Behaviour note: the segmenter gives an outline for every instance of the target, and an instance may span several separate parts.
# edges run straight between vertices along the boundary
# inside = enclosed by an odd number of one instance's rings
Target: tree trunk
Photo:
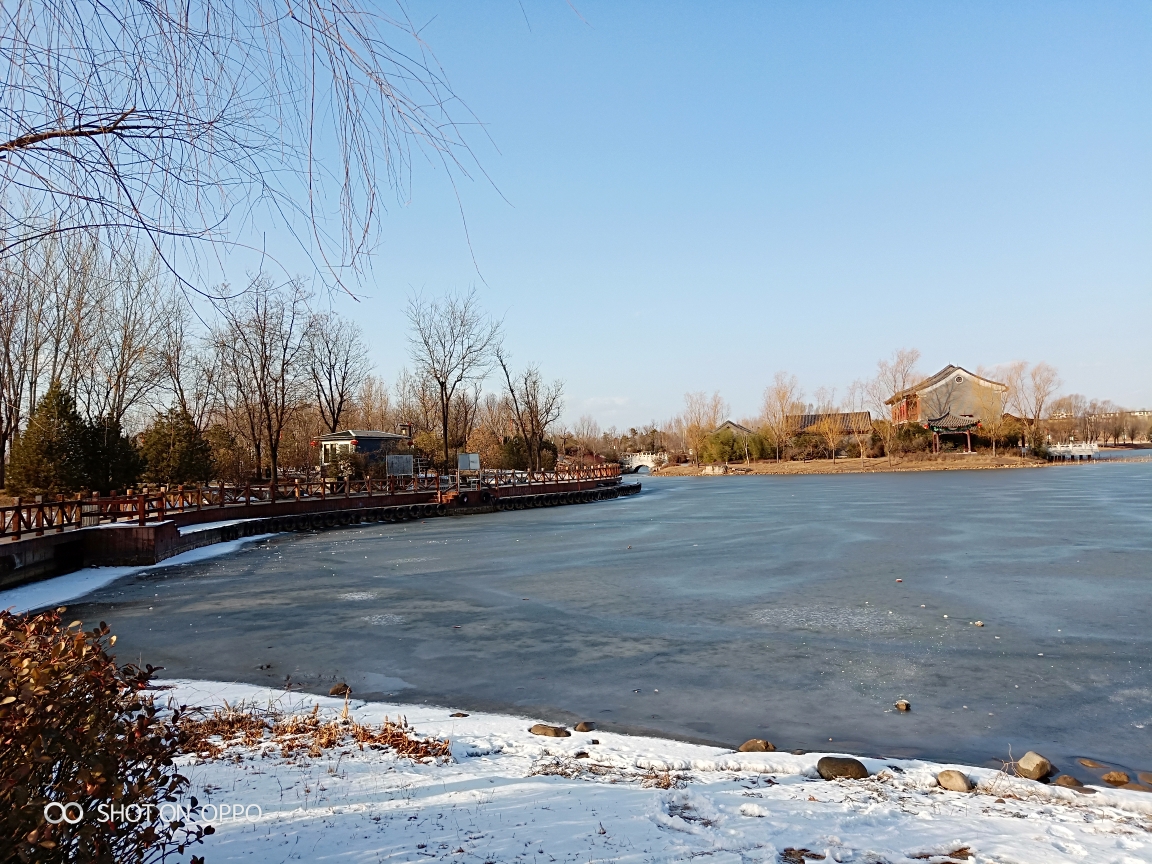
[[[449,444],[448,437],[450,401],[446,386],[443,383],[439,384],[441,408],[441,425],[443,448],[443,463],[445,472],[450,470],[449,459]]]

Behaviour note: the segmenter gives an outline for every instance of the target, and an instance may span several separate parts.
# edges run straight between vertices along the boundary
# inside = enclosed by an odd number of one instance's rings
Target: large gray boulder
[[[1054,769],[1051,763],[1043,756],[1033,751],[1028,751],[1016,764],[1016,773],[1023,778],[1034,780],[1041,780],[1053,773]]]
[[[776,748],[768,741],[761,739],[750,739],[738,747],[738,752],[774,752]]]
[[[850,757],[844,757],[824,756],[817,762],[817,771],[824,780],[831,780],[840,778],[857,779],[863,779],[869,776],[867,769],[860,761]]]
[[[570,737],[571,733],[564,727],[552,726],[544,724],[535,724],[528,730],[531,734],[548,737]]]
[[[971,792],[973,787],[969,777],[960,771],[952,769],[947,769],[938,773],[936,778],[939,785],[943,788],[951,791],[962,792]]]

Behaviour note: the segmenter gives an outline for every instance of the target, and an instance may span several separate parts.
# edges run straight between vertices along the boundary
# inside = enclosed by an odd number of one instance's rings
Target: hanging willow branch
[[[377,240],[383,190],[404,198],[410,185],[412,157],[421,151],[454,175],[467,173],[468,149],[458,117],[470,118],[401,5],[391,15],[371,0],[233,0],[17,0],[0,6],[0,261],[49,234],[99,228],[114,238],[126,230],[144,234],[172,266],[187,268],[206,247],[219,254],[270,228],[289,232],[316,264],[339,281],[343,273],[358,272]]]

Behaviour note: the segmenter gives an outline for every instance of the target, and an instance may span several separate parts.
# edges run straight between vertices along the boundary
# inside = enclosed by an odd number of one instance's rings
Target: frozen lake
[[[267,684],[286,680],[317,693],[345,679],[359,696],[596,721],[608,727],[734,745],[750,737],[765,737],[782,749],[838,749],[889,756],[921,755],[980,764],[1035,748],[1058,761],[1084,755],[1145,771],[1152,765],[1152,463],[1114,463],[1021,470],[792,477],[641,478],[642,494],[610,502],[394,525],[377,524],[263,540],[231,556],[130,576],[71,604],[72,617],[110,623],[120,657],[166,666],[165,675]],[[891,707],[898,698],[910,699],[914,711],[902,716]]]

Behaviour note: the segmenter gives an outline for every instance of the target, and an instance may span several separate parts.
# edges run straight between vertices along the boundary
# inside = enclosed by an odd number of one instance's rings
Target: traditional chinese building
[[[997,419],[1003,414],[1007,385],[976,375],[961,367],[951,365],[907,389],[894,394],[885,403],[891,407],[891,421],[896,424],[915,423],[932,430],[935,450],[939,450],[939,436],[946,434],[964,434],[971,451],[971,432],[980,427],[982,422]]]
[[[1008,389],[1007,385],[984,378],[961,367],[950,365],[913,386],[890,397],[885,404],[891,405],[891,419],[897,425],[911,422],[923,424],[941,420],[946,417],[974,419],[978,423],[983,420],[998,417],[1004,411],[1004,395]]]

